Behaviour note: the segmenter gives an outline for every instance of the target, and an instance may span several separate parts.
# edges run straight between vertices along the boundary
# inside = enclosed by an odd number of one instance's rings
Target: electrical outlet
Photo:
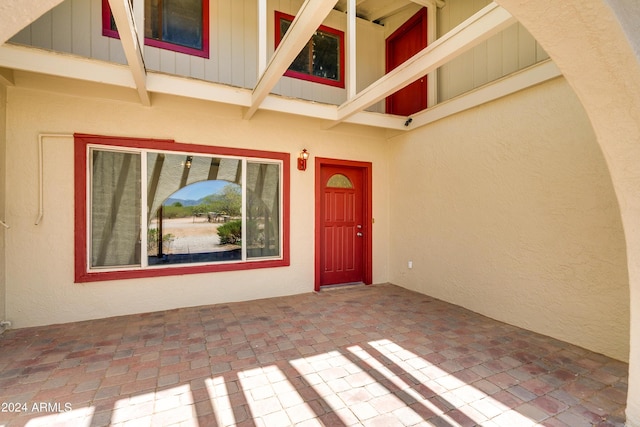
[[[412,261],[408,261],[408,268],[411,269],[413,268],[413,263]]]

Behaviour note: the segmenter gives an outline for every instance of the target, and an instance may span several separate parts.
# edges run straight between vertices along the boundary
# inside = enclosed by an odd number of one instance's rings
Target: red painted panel
[[[321,281],[322,285],[356,282],[364,281],[363,267],[364,251],[364,235],[358,237],[364,218],[363,173],[361,169],[337,167],[325,167],[321,173],[323,185],[322,227],[325,231],[323,240],[321,244]],[[341,173],[349,178],[353,184],[355,188],[335,188],[327,187],[326,183],[336,173]]]
[[[362,162],[315,157],[316,200],[315,219],[316,224],[315,241],[315,269],[314,290],[319,291],[322,285],[330,284],[325,274],[325,269],[334,272],[336,259],[345,260],[353,275],[358,273],[358,279],[351,281],[361,281],[368,285],[372,283],[372,164],[368,162]],[[336,170],[354,180],[358,189],[349,203],[353,203],[354,209],[350,212],[358,212],[362,215],[357,218],[353,214],[353,219],[357,219],[363,228],[351,228],[340,233],[346,233],[353,237],[354,233],[360,232],[364,235],[352,240],[346,245],[336,243],[333,229],[329,235],[332,240],[327,241],[326,218],[334,218],[326,212],[333,213],[330,194],[325,194],[328,179]],[[349,256],[344,259],[343,248],[348,252]],[[340,280],[336,283],[346,283]],[[338,192],[337,188],[332,191]]]
[[[387,73],[395,68],[427,46],[427,9],[423,8],[390,36],[386,42],[387,61],[386,68]],[[386,101],[386,113],[408,116],[427,108],[427,75],[419,79],[388,97]]]

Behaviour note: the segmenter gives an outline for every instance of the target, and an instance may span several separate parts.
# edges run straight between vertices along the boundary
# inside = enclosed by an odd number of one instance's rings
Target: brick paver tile
[[[337,426],[481,425],[485,427],[526,426],[537,422],[548,427],[623,426],[629,365],[560,341],[488,319],[455,306],[391,285],[346,287],[280,298],[190,308],[10,331],[0,335],[0,402],[69,402],[74,410],[67,413],[0,413],[0,425],[7,427],[77,422],[95,426],[140,425]]]

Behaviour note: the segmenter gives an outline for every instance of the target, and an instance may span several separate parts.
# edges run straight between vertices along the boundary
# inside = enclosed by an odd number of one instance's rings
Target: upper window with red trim
[[[325,26],[320,26],[290,66],[285,75],[291,77],[323,84],[344,88],[344,63],[345,59],[344,52],[344,32]],[[293,21],[294,16],[275,11],[275,39],[276,49]]]
[[[174,51],[207,58],[209,57],[209,0],[145,0],[145,44],[151,46]],[[103,35],[111,37],[118,37],[118,32],[108,4],[108,0],[103,0]]]
[[[231,149],[158,141],[75,135],[76,197],[76,278],[78,282],[246,269],[289,265],[288,235],[289,221],[288,196],[289,154],[249,150]]]

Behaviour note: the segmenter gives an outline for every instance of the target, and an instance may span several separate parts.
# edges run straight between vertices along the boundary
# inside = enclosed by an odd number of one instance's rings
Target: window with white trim
[[[284,202],[288,194],[288,168],[289,154],[247,150],[237,150],[177,143],[84,136],[76,136],[76,162],[85,161],[84,166],[76,164],[76,173],[84,175],[84,186],[76,188],[76,196],[84,208],[76,233],[77,258],[76,279],[82,281],[188,273],[233,270],[288,265],[288,203]]]

